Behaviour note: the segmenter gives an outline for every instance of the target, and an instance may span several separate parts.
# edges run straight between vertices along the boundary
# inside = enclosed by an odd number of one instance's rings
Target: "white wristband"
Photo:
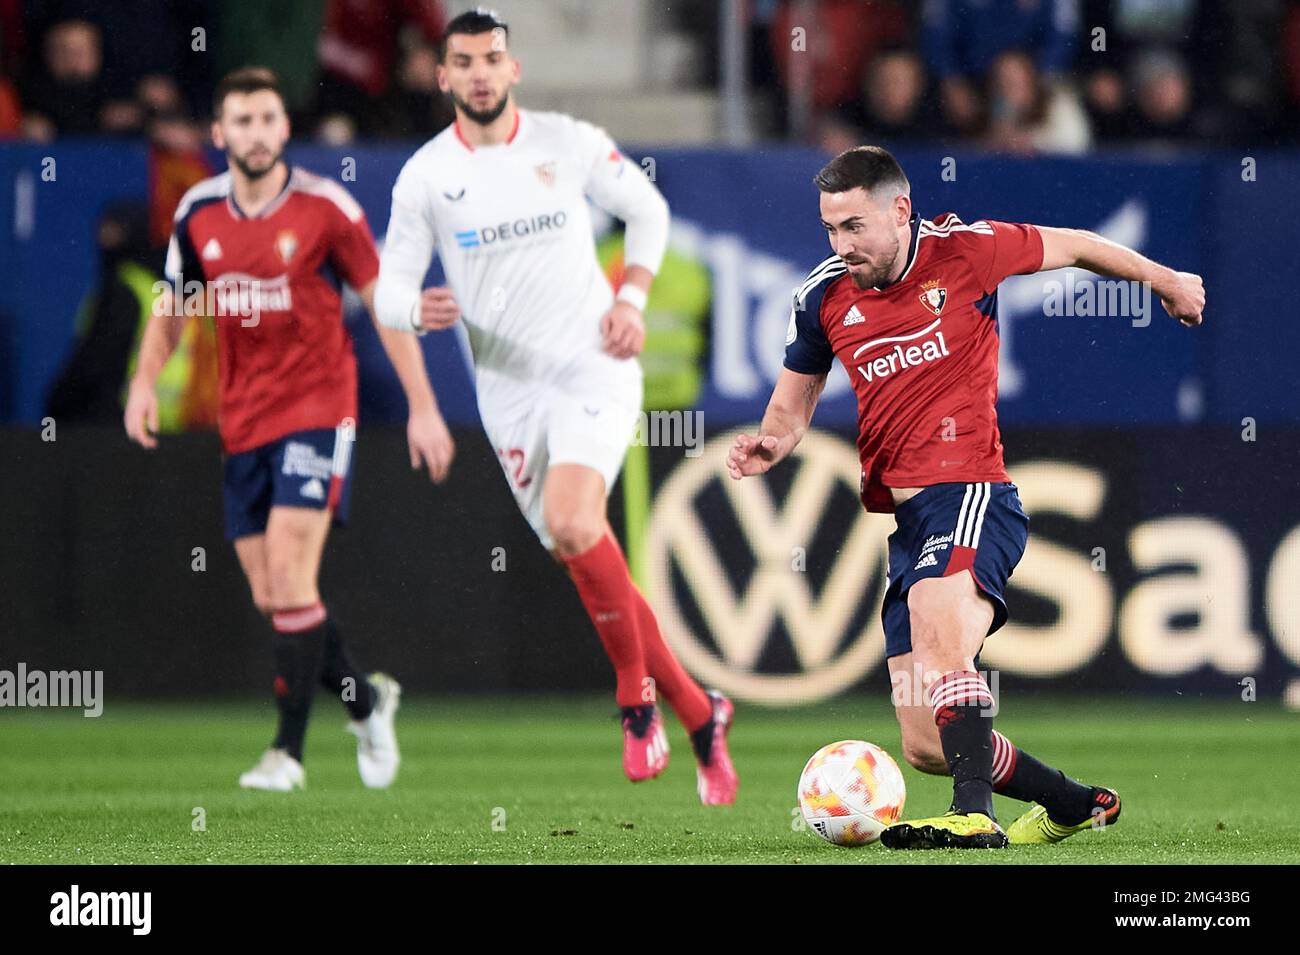
[[[629,283],[625,283],[619,288],[616,299],[631,305],[639,311],[644,313],[649,293],[639,287]]]

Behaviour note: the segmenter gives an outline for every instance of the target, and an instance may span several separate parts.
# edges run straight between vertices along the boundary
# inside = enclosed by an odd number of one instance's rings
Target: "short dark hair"
[[[224,76],[215,87],[213,99],[213,117],[219,119],[225,98],[232,94],[246,94],[262,90],[269,90],[275,93],[284,105],[284,96],[277,76],[271,69],[260,66],[247,66],[236,69]]]
[[[876,146],[859,146],[841,153],[823,167],[813,179],[820,192],[843,193],[859,187],[871,193],[884,186],[891,186],[898,189],[900,194],[910,194],[910,184],[899,163],[886,149]]]
[[[508,41],[509,31],[508,25],[495,10],[479,6],[458,15],[449,22],[438,45],[438,58],[440,62],[445,61],[448,37],[455,34],[476,35],[500,30],[503,37]]]

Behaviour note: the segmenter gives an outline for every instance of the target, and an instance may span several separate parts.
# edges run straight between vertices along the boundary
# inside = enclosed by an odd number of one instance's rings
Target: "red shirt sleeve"
[[[982,274],[982,289],[986,294],[991,293],[1007,276],[1037,272],[1043,262],[1043,244],[1041,234],[1034,225],[985,220],[993,231],[991,240],[982,237],[977,246],[987,255],[987,261],[976,265],[978,275]]]
[[[363,213],[355,220],[350,219],[340,210],[338,214],[338,223],[330,256],[331,261],[341,278],[354,289],[359,291],[377,278],[379,270],[379,260],[374,240],[366,218]]]

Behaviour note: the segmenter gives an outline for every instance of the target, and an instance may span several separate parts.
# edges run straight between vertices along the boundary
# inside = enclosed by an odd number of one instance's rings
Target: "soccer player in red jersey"
[[[757,435],[739,435],[727,455],[732,479],[764,473],[791,453],[806,431],[835,356],[849,374],[857,398],[863,505],[869,511],[894,512],[898,529],[890,536],[888,582],[882,608],[888,662],[905,758],[920,771],[954,778],[951,810],[941,816],[898,823],[882,832],[881,841],[891,848],[1000,847],[1013,843],[1055,843],[1082,829],[1116,822],[1121,804],[1114,790],[1079,783],[1027,754],[993,729],[994,701],[976,663],[984,640],[1007,621],[1003,589],[1027,542],[1028,519],[1005,469],[995,411],[998,352],[995,292],[1005,276],[1076,266],[1124,280],[1150,283],[1170,315],[1188,327],[1201,324],[1205,298],[1201,277],[1170,269],[1088,231],[980,220],[966,225],[953,213],[926,221],[913,212],[908,180],[895,159],[882,148],[866,146],[844,152],[819,171],[820,213],[834,253],[811,273],[795,294],[784,364]],[[993,792],[1035,804],[1004,832],[995,819]],[[915,674],[924,693],[904,693]]]
[[[287,165],[282,156],[291,131],[275,75],[251,66],[226,76],[215,89],[212,135],[216,146],[226,151],[229,170],[189,189],[177,209],[166,271],[178,294],[164,297],[145,334],[125,413],[126,432],[138,444],[154,449],[158,424],[154,382],[178,341],[186,315],[215,311],[218,338],[226,536],[232,540],[256,605],[270,625],[279,721],[277,737],[258,765],[239,778],[243,787],[285,791],[304,785],[303,744],[316,682],[340,697],[351,716],[349,728],[358,738],[358,768],[365,786],[385,789],[397,774],[399,756],[393,722],[401,687],[388,675],[360,675],[318,593],[317,575],[329,527],[346,518],[351,482],[350,459],[357,412],[357,369],[350,336],[343,324],[342,299],[330,271],[358,291],[371,313],[379,258],[362,209],[340,184]],[[412,468],[426,464],[434,481],[444,478],[455,448],[438,409],[415,338],[381,327],[379,333],[409,403],[408,440]]]

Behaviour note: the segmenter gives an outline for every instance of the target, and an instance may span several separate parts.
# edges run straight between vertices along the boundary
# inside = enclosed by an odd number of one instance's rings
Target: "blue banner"
[[[1206,326],[1189,331],[1167,317],[1158,301],[1081,272],[1013,277],[999,293],[1001,422],[1011,426],[1138,426],[1300,421],[1300,396],[1280,357],[1300,352],[1300,328],[1292,315],[1291,293],[1279,288],[1295,259],[1282,220],[1300,204],[1300,156],[1291,153],[1252,157],[1209,155],[1160,159],[1125,156],[1065,159],[943,154],[929,150],[897,153],[911,179],[914,205],[927,218],[953,210],[966,221],[990,218],[1090,229],[1180,270],[1200,272],[1207,287]],[[697,282],[704,338],[694,403],[712,427],[759,419],[780,366],[792,289],[830,252],[819,221],[813,176],[827,157],[809,148],[766,148],[745,150],[630,150],[657,182],[673,209],[672,272],[661,283]],[[39,420],[45,392],[69,350],[77,304],[94,283],[96,219],[108,201],[146,194],[147,170],[143,146],[62,142],[52,147],[0,145],[0,215],[7,224],[0,264],[0,366],[9,385],[0,392],[0,417],[28,425]],[[390,189],[413,144],[336,149],[310,146],[291,150],[291,161],[342,181],[363,206],[381,240],[388,219]],[[362,417],[372,420],[401,420],[405,411],[400,389],[354,296],[349,312],[362,373]],[[424,345],[441,402],[453,424],[478,420],[461,339],[450,332],[425,336]],[[845,373],[834,371],[816,421],[821,426],[850,427],[855,409]],[[42,179],[52,160],[58,175]]]

